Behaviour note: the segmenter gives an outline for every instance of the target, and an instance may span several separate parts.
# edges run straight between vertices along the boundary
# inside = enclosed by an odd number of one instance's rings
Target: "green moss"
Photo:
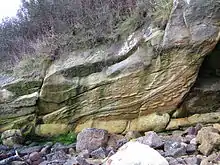
[[[69,132],[69,133],[59,135],[57,136],[44,138],[46,137],[41,138],[43,137],[41,137],[36,135],[28,136],[26,137],[26,141],[30,141],[35,142],[40,144],[44,144],[48,142],[59,143],[65,144],[66,145],[71,144],[76,142],[77,135],[73,132]]]
[[[154,16],[154,20],[157,21],[164,21],[169,19],[170,13],[172,9],[173,3],[173,1],[171,0],[156,0],[156,5],[154,5],[154,12],[151,14]]]
[[[65,144],[70,144],[76,142],[76,139],[77,135],[75,133],[71,132],[67,134],[63,134],[56,137],[53,137],[52,140],[54,142],[59,142]]]
[[[22,79],[16,82],[14,82],[5,86],[4,87],[8,90],[16,94],[16,96],[18,96],[27,95],[35,92],[38,91],[42,83],[40,80],[24,80]]]
[[[120,35],[122,39],[125,38],[131,34],[140,27],[141,27],[142,24],[143,26],[143,19],[141,19],[141,16],[139,14],[135,13],[130,17],[128,18],[121,24],[119,26],[116,30],[115,35]]]
[[[23,132],[21,133],[26,136],[26,135],[30,134],[35,125],[36,120],[36,116],[34,115],[29,115],[27,116],[28,115],[20,117],[14,118],[4,119],[0,119],[0,132],[3,132],[10,129],[19,129]]]

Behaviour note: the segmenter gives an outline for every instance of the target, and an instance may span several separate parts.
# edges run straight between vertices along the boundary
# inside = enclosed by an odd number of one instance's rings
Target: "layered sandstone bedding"
[[[17,128],[21,129],[23,133],[27,134],[33,131],[37,134],[42,136],[51,135],[68,132],[69,130],[78,132],[85,128],[92,127],[105,129],[113,133],[123,133],[131,130],[144,131],[154,130],[159,131],[174,129],[185,126],[194,125],[199,122],[202,123],[220,122],[219,101],[219,76],[215,81],[203,80],[198,79],[199,83],[195,84],[199,70],[205,57],[213,50],[219,41],[220,35],[220,5],[218,1],[196,0],[190,1],[175,0],[172,11],[165,29],[161,29],[151,25],[146,25],[129,36],[125,41],[121,41],[110,45],[102,45],[93,49],[87,50],[80,50],[66,54],[53,62],[46,71],[46,77],[34,76],[10,79],[1,84],[0,97],[0,132],[13,128]],[[210,108],[214,101],[215,106]],[[203,99],[207,103],[203,105]]]

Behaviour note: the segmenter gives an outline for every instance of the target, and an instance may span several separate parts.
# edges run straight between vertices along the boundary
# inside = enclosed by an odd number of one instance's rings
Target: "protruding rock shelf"
[[[174,129],[179,127],[193,125],[199,122],[205,123],[212,122],[219,122],[219,103],[216,103],[220,95],[210,96],[211,89],[215,94],[218,84],[211,84],[207,93],[207,85],[203,86],[203,79],[195,84],[199,70],[205,57],[213,50],[219,41],[220,35],[219,17],[220,13],[218,1],[206,1],[196,0],[190,1],[175,0],[171,14],[165,30],[160,29],[152,25],[144,26],[129,36],[127,40],[118,42],[111,45],[104,45],[88,50],[79,50],[68,54],[54,61],[46,72],[45,80],[28,77],[3,84],[0,90],[0,132],[13,128],[20,128],[23,133],[27,134],[31,132],[35,132],[42,135],[63,133],[63,130],[59,129],[60,124],[65,131],[71,130],[77,132],[89,127],[101,128],[114,133],[123,133],[131,130],[142,131],[162,131],[168,129]],[[54,133],[51,129],[58,131]],[[213,103],[213,107],[209,106]]]

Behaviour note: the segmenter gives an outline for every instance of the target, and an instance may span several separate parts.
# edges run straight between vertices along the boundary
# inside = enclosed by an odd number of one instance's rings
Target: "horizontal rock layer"
[[[78,132],[87,127],[103,128],[111,132],[120,133],[132,130],[144,131],[151,130],[160,131],[175,122],[171,117],[185,117],[173,112],[178,108],[183,109],[180,105],[190,90],[196,80],[199,69],[205,56],[214,49],[220,38],[220,33],[219,16],[220,18],[219,2],[213,1],[204,1],[196,0],[188,2],[175,0],[173,6],[169,20],[165,30],[162,30],[152,26],[146,26],[132,34],[125,41],[121,41],[110,46],[103,45],[87,51],[76,51],[70,53],[53,62],[47,71],[43,82],[40,80],[19,80],[3,86],[0,95],[0,131],[12,127],[17,127],[13,123],[19,120],[23,127],[27,121],[23,119],[32,116],[32,122],[35,123],[36,115],[38,119],[38,123],[42,124],[36,130],[42,132],[51,132],[45,128],[57,128],[58,124]],[[193,109],[189,108],[189,116],[199,112]],[[213,15],[209,18],[207,15]]]

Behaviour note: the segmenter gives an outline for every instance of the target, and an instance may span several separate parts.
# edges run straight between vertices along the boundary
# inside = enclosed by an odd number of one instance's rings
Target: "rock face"
[[[164,130],[170,119],[169,113],[176,109],[192,86],[196,79],[199,68],[202,62],[202,58],[215,47],[219,39],[219,28],[216,23],[220,13],[215,9],[219,8],[216,2],[194,0],[187,4],[186,2],[175,0],[170,19],[164,31],[150,27],[144,29],[131,35],[124,43],[115,45],[111,47],[102,47],[95,50],[84,52],[76,52],[67,56],[65,60],[58,60],[49,68],[40,93],[40,98],[42,107],[39,112],[44,115],[43,119],[44,123],[74,123],[76,133],[87,127],[93,127],[105,129],[112,132],[118,133],[131,130],[145,131],[150,130]],[[215,16],[211,18],[204,17],[207,13]],[[162,49],[161,53],[156,52],[155,49]],[[207,7],[206,14],[202,9]]]
[[[92,127],[105,129],[111,132],[120,133],[134,130],[141,131],[146,131],[151,130],[158,131],[165,130],[167,125],[171,128],[176,127],[171,115],[179,106],[192,87],[196,80],[199,69],[205,56],[214,49],[220,38],[219,21],[220,17],[219,2],[215,1],[196,0],[190,1],[174,0],[173,7],[168,23],[165,30],[157,28],[151,25],[146,26],[132,34],[125,41],[121,41],[110,46],[100,46],[90,50],[72,52],[53,62],[47,71],[43,82],[40,80],[19,80],[2,86],[2,90],[0,93],[0,132],[10,128],[20,127],[23,130],[30,130],[26,123],[33,123],[30,127],[34,126],[37,115],[41,124],[57,124],[70,125],[75,132],[79,132],[85,128]],[[193,111],[189,115],[193,115],[198,111]],[[186,124],[196,124],[190,122]]]
[[[33,128],[35,126],[36,118],[36,114],[37,108],[36,104],[39,97],[38,92],[40,88],[42,81],[38,80],[30,79],[19,79],[7,83],[2,85],[2,89],[0,89],[0,132],[13,128],[17,129],[18,127],[25,134],[29,133]]]
[[[220,47],[220,43],[218,43],[218,44],[214,50],[206,57],[200,70],[198,78],[194,86],[184,101],[183,105],[182,106],[182,111],[186,112],[185,113],[185,114],[192,115],[197,113],[201,113],[218,112],[220,111],[220,101],[219,103],[220,95],[220,77],[219,72],[220,64],[217,65],[217,63],[220,59],[219,60]]]

